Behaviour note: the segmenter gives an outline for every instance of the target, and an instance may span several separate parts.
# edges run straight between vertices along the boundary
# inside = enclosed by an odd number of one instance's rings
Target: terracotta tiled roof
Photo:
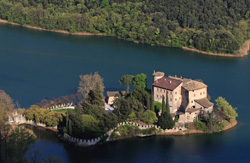
[[[189,91],[197,90],[202,88],[206,88],[208,86],[202,82],[194,80],[188,79],[183,79],[183,88],[184,88]]]
[[[107,96],[109,97],[117,95],[115,94],[121,94],[119,95],[123,96],[127,93],[124,91],[107,91]]]
[[[215,105],[206,98],[202,98],[204,99],[195,100],[195,102],[196,102],[202,106],[205,106],[203,107],[207,108],[212,106]]]
[[[168,78],[169,77],[165,77],[161,78],[157,80],[153,83],[153,87],[154,86],[162,88],[173,91],[175,89],[182,83],[182,81],[174,79]]]
[[[197,111],[201,109],[199,108],[189,108],[185,111],[191,113]]]

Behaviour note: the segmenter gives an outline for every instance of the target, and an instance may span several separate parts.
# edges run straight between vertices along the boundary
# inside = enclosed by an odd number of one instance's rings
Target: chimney
[[[171,85],[171,80],[169,82]]]

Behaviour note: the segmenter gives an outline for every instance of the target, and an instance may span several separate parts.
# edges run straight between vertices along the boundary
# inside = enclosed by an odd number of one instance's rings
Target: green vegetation
[[[66,115],[63,113],[55,112],[48,109],[43,109],[36,105],[31,105],[30,108],[25,111],[24,114],[28,120],[32,120],[38,123],[43,123],[47,125],[48,126],[57,126],[61,121],[62,123],[63,117]]]
[[[226,119],[226,120],[231,121],[229,120],[234,120],[238,117],[238,113],[236,112],[237,108],[233,108],[226,100],[226,99],[222,97],[218,97],[215,101],[216,101],[216,106],[218,111],[222,111]]]
[[[209,113],[210,112],[204,113],[206,112],[201,112],[199,116],[200,117],[199,119],[201,120],[194,120],[193,124],[197,130],[201,130],[205,132],[218,132],[223,131],[224,128],[234,121],[235,121],[238,116],[238,114],[236,111],[237,109],[232,107],[223,97],[219,97],[215,100],[216,102],[216,107],[215,107],[213,112]]]
[[[137,117],[134,111],[133,111],[128,115],[128,119],[126,120],[131,121],[137,120]]]
[[[146,124],[151,124],[151,125],[157,122],[158,120],[158,119],[155,112],[151,111],[152,110],[148,110],[144,112],[143,115],[143,122],[148,123]]]
[[[55,109],[51,111],[61,113],[67,114],[65,113],[69,112],[67,111],[72,109],[70,109]]]
[[[133,75],[123,75],[120,80],[119,79],[120,84],[125,84],[126,86],[126,93],[130,92],[129,91],[129,88],[131,84],[132,86],[134,77]]]
[[[168,96],[166,93],[166,100],[165,99],[164,95],[163,97],[162,95],[162,112],[158,123],[161,128],[165,130],[166,129],[172,129],[174,127],[175,123],[175,121],[173,120],[171,115],[170,114],[169,104],[168,100]],[[167,102],[166,103],[165,105],[165,101]]]
[[[239,49],[240,45],[246,40],[250,38],[249,25],[250,5],[250,1],[238,1],[226,0],[222,1],[206,0],[188,0],[184,2],[181,0],[169,0],[165,1],[157,0],[98,0],[94,1],[88,0],[83,1],[75,0],[62,1],[56,0],[52,1],[42,0],[0,0],[0,18],[24,25],[30,25],[52,30],[65,30],[73,33],[80,32],[101,33],[132,41],[154,45],[173,47],[180,47],[184,46],[209,52],[232,53]]]
[[[10,113],[14,110],[14,106],[13,101],[9,95],[7,94],[2,90],[0,90],[0,122],[4,122],[8,121],[8,114]]]
[[[196,129],[199,130],[204,131],[204,132],[208,130],[208,128],[206,124],[206,123],[203,122],[197,119],[195,119],[193,123]]]
[[[154,101],[154,109],[157,114],[161,111],[162,111],[162,104],[160,102],[156,101]]]
[[[35,137],[29,132],[25,129],[20,127],[14,127],[7,125],[3,124],[0,124],[0,162],[6,163],[9,162],[25,162],[25,158],[24,160],[23,157],[25,153],[30,147],[31,144],[35,143]]]
[[[80,100],[85,99],[90,96],[89,95],[90,90],[94,90],[97,85],[99,85],[100,91],[101,92],[103,93],[104,89],[103,78],[102,79],[98,72],[96,72],[93,74],[89,73],[91,74],[80,75],[80,80],[78,88],[78,92],[80,95]],[[91,97],[91,94],[90,95]]]
[[[149,135],[154,134],[156,133],[156,129],[154,128],[143,129],[139,129],[138,126],[135,126],[126,124],[126,125],[121,126],[116,129],[111,135],[112,140],[113,139],[126,138],[137,136],[140,134],[145,135]]]
[[[63,131],[74,137],[85,139],[95,138],[101,136],[112,128],[116,127],[118,122],[117,117],[114,113],[110,112],[111,113],[106,113],[104,107],[104,100],[102,89],[104,88],[103,81],[99,74],[95,73],[96,74],[81,75],[84,76],[84,83],[81,77],[80,85],[82,93],[83,91],[82,97],[84,97],[80,103],[75,110],[68,110],[65,122],[66,129]],[[100,82],[95,82],[95,87],[90,90],[85,84],[88,83],[92,85],[91,81],[96,78]],[[87,96],[83,95],[88,92]],[[102,85],[102,87],[99,86]]]

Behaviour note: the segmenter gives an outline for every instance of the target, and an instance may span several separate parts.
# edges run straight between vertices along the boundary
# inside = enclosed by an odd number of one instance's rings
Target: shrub
[[[205,123],[197,119],[196,118],[193,122],[194,125],[197,130],[199,130],[204,131],[204,132],[208,130],[208,129]]]

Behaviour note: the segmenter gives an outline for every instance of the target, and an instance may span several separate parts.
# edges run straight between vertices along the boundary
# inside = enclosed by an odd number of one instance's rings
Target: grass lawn
[[[51,111],[62,113],[66,113],[68,111],[66,110],[71,110],[73,109],[55,109],[57,110],[53,110]]]

